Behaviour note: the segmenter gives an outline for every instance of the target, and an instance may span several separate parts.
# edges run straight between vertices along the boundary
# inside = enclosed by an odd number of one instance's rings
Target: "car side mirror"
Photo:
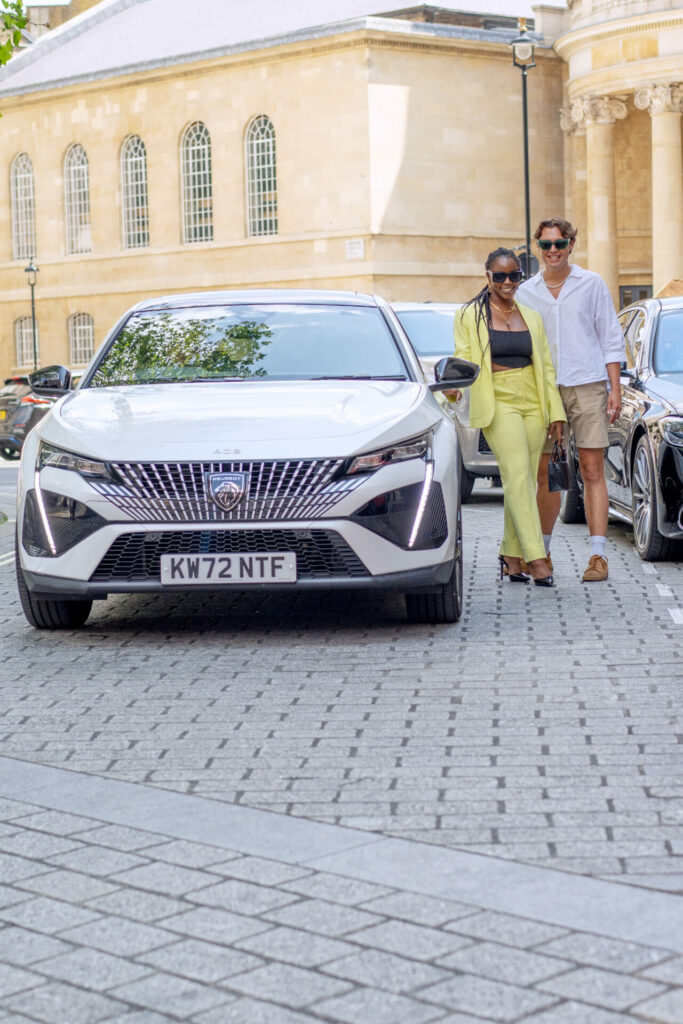
[[[61,365],[53,365],[37,370],[29,375],[29,383],[34,392],[38,394],[60,394],[71,390],[71,373],[67,368]]]
[[[430,392],[438,392],[448,390],[465,388],[471,386],[479,375],[480,367],[474,363],[458,357],[443,357],[434,367],[435,383],[429,385]]]

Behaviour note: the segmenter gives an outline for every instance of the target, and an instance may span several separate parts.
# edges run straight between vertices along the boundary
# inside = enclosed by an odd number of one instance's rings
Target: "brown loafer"
[[[592,555],[589,560],[588,566],[584,573],[582,578],[583,582],[590,582],[603,581],[608,578],[608,564],[607,559],[599,555]]]
[[[554,566],[551,557],[549,552],[545,559],[546,564],[550,575],[554,572]],[[521,562],[521,572],[526,573],[531,573],[527,562],[522,559]]]

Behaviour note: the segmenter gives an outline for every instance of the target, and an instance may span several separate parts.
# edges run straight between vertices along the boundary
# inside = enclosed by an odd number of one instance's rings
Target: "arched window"
[[[278,229],[277,212],[276,150],[275,129],[270,119],[263,114],[252,120],[247,129],[245,140],[246,188],[247,200],[247,232],[249,236],[259,236],[277,234]]]
[[[89,171],[88,159],[84,148],[79,144],[73,144],[66,154],[64,169],[66,204],[67,237],[66,242],[67,254],[90,252],[92,247],[91,237]]]
[[[33,368],[34,363],[33,344],[33,334],[31,317],[21,317],[15,321],[15,335],[17,366]],[[36,364],[38,365],[40,360],[38,331],[38,325],[36,321]]]
[[[76,313],[68,318],[68,328],[71,366],[82,366],[88,363],[92,357],[94,350],[94,324],[93,317],[87,313]]]
[[[36,256],[35,194],[34,189],[34,174],[31,159],[26,153],[20,153],[13,161],[11,169],[11,191],[14,259],[31,259]]]
[[[125,139],[121,152],[122,208],[123,216],[123,248],[137,248],[149,246],[148,186],[147,181],[147,167],[146,148],[139,136],[131,135]]]
[[[183,218],[183,243],[213,241],[212,172],[211,145],[210,135],[205,125],[199,121],[189,125],[183,135],[181,143],[181,163]]]

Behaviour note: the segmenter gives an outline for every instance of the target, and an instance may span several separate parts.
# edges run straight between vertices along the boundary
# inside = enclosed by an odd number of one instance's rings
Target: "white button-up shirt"
[[[624,339],[607,286],[599,275],[573,264],[556,300],[547,287],[541,272],[521,284],[514,296],[519,302],[540,312],[544,322],[551,355],[556,371],[558,385],[574,386],[608,379],[606,364],[625,361],[625,346]]]

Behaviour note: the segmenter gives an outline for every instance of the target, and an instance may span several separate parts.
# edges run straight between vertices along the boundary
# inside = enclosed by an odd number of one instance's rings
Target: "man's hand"
[[[607,412],[610,424],[612,424],[621,416],[621,397],[619,391],[611,390],[608,396],[607,405]]]

